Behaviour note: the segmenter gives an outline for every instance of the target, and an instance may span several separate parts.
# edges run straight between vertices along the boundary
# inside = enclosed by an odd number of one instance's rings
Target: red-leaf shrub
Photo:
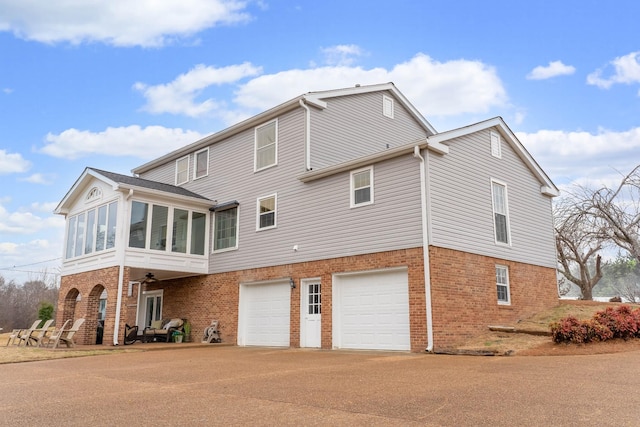
[[[627,339],[636,337],[640,339],[640,309],[632,310],[629,306],[623,305],[616,308],[609,307],[602,311],[596,312],[591,320],[581,321],[572,316],[569,316],[551,324],[552,340],[557,343],[586,343],[594,341],[603,341],[614,338],[618,338]]]

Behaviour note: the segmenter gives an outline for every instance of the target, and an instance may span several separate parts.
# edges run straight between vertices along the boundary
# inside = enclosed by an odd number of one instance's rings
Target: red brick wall
[[[434,349],[449,348],[462,341],[486,331],[489,325],[511,324],[525,318],[543,309],[558,305],[558,299],[556,283],[556,273],[554,269],[513,262],[435,247],[430,247],[430,254],[434,332]],[[496,264],[508,267],[509,274],[511,305],[498,305],[497,299],[495,269]]]
[[[427,347],[426,306],[422,248],[401,250],[208,275],[142,285],[144,290],[163,289],[163,318],[178,317],[188,319],[192,326],[190,341],[200,342],[205,328],[215,319],[220,320],[220,331],[223,342],[237,343],[239,283],[292,277],[297,285],[291,292],[291,314],[290,345],[297,348],[300,343],[300,279],[320,277],[322,284],[322,348],[332,349],[332,274],[398,267],[408,268],[411,348],[413,352],[423,351]],[[434,333],[434,349],[445,349],[487,330],[488,325],[513,323],[545,308],[558,304],[555,270],[435,247],[431,247],[430,252]],[[75,301],[75,289],[81,293],[82,299],[75,307],[74,318],[85,317],[88,321],[77,342],[88,344],[95,343],[96,299],[104,286],[108,294],[103,345],[112,345],[118,277],[118,267],[62,277],[57,323],[61,325],[71,314],[69,300]],[[123,300],[118,337],[121,342],[125,323],[135,324],[138,289],[134,288],[132,297],[127,297],[129,271],[126,267],[124,274]],[[506,265],[509,269],[511,306],[497,305],[495,273],[495,264]]]
[[[76,344],[95,344],[98,314],[98,303],[100,295],[105,288],[107,292],[107,301],[103,340],[103,345],[113,345],[113,335],[116,312],[119,267],[118,266],[71,275],[63,276],[61,280],[58,307],[55,325],[62,326],[67,319],[72,319],[67,327],[71,327],[72,322],[79,318],[86,318],[84,323],[74,338]],[[127,285],[123,286],[123,304],[120,319],[120,330],[124,331],[124,322],[131,317],[127,311],[127,302],[131,303],[131,299],[126,297]],[[129,278],[129,269],[125,267],[124,276],[124,283],[128,284]],[[135,297],[133,297],[134,308],[133,313],[133,323],[135,323]],[[75,302],[78,291],[81,297],[81,301]],[[122,341],[122,331],[117,338]]]

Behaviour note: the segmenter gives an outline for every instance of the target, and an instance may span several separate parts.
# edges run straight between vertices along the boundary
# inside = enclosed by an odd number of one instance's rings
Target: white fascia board
[[[191,204],[208,208],[215,205],[216,201],[212,200],[193,197],[173,193],[169,193],[164,191],[151,189],[149,188],[131,185],[121,184],[114,190],[118,190],[122,192],[128,192],[133,189],[133,195],[139,194],[146,195],[169,200],[177,200],[189,203]]]
[[[553,197],[559,195],[559,190],[526,149],[500,116],[467,126],[443,132],[427,138],[430,144],[439,143],[457,138],[490,128],[496,127],[504,138],[533,173],[541,183],[541,193]]]
[[[108,184],[116,191],[118,187],[118,184],[110,179],[102,175],[90,168],[86,167],[82,174],[80,176],[75,182],[54,210],[53,212],[56,214],[67,215],[70,211],[67,204],[73,197],[78,189],[84,185],[92,177]]]

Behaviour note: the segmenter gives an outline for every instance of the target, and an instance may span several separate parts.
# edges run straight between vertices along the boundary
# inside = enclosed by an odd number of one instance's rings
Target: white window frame
[[[384,95],[383,96],[383,115],[386,117],[393,119],[394,117],[394,99],[388,96]]]
[[[373,165],[365,167],[350,172],[350,207],[352,208],[365,206],[370,205],[374,203],[374,169]],[[366,171],[369,171],[369,181],[370,197],[369,201],[365,202],[356,203],[355,193],[359,188],[355,188],[355,183],[354,178],[356,174],[359,174]]]
[[[491,155],[494,157],[498,158],[502,158],[501,149],[501,139],[500,134],[497,133],[492,131],[491,133],[490,131],[490,139]]]
[[[278,121],[279,120],[275,119],[256,127],[254,131],[254,172],[256,172],[270,168],[276,166],[278,163]],[[263,128],[272,125],[274,126],[274,133],[275,139],[273,143],[274,147],[274,158],[273,163],[268,164],[260,166],[258,164],[258,134],[259,130]],[[260,147],[263,149],[266,147]]]
[[[215,253],[225,252],[230,251],[237,250],[239,246],[239,227],[240,209],[239,205],[237,205],[224,210],[214,212],[213,227],[214,228],[213,233],[212,251]],[[226,248],[216,249],[217,217],[219,213],[224,212],[231,209],[236,209],[236,220],[235,241],[235,245]]]
[[[175,185],[181,185],[187,183],[189,180],[189,176],[190,156],[188,155],[176,160],[175,173]],[[179,165],[186,160],[186,166],[185,177],[184,181],[179,181],[179,177],[181,172],[180,170],[180,166]]]
[[[512,242],[510,225],[510,221],[508,197],[508,188],[506,183],[491,178],[491,197],[493,217],[492,218],[494,231],[494,240],[496,245],[511,246]],[[504,215],[506,224],[506,238],[507,242],[499,241],[498,238],[498,229],[496,219],[496,214]],[[495,188],[496,186],[504,188],[504,212],[497,211]]]
[[[509,270],[507,266],[501,265],[495,265],[496,277],[496,293],[497,303],[500,305],[511,305],[510,290]],[[506,288],[506,299],[499,299],[498,287],[502,286]],[[503,277],[504,282],[500,282],[499,271],[504,272]]]
[[[276,228],[277,226],[277,208],[278,204],[277,197],[277,193],[275,193],[270,195],[258,198],[257,200],[256,223],[256,231],[261,231]],[[274,224],[266,227],[260,227],[260,219],[261,215],[260,208],[260,202],[264,200],[271,199],[272,197],[274,200],[274,211],[273,209],[274,217]]]
[[[195,180],[208,176],[209,168],[209,148],[207,147],[194,153],[194,161],[193,180]],[[198,175],[198,156],[203,153],[206,153],[206,168],[203,174],[202,175]]]

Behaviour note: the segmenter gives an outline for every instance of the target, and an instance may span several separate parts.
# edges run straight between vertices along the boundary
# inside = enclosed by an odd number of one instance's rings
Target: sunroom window
[[[115,201],[108,204],[102,205],[77,214],[69,218],[66,238],[65,242],[66,246],[65,257],[67,259],[102,251],[115,247],[116,230],[117,203]]]
[[[130,220],[129,243],[129,248],[137,248],[197,255],[204,255],[206,243],[206,213],[177,208],[172,208],[168,206],[137,201],[133,201]],[[171,245],[166,244],[171,241]]]

